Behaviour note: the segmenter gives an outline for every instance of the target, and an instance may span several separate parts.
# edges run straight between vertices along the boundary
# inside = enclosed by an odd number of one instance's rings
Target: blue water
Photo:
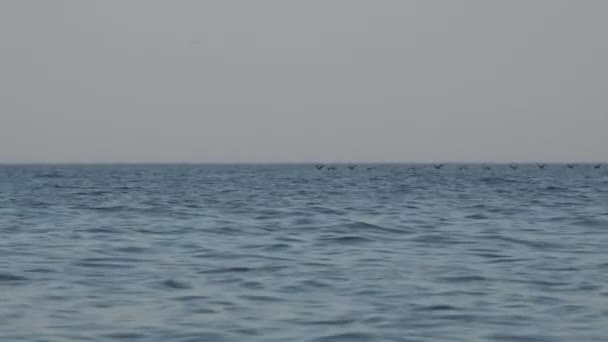
[[[534,165],[522,165],[516,171],[503,164],[488,170],[474,164],[461,171],[458,165],[447,165],[441,170],[419,165],[377,165],[375,171],[363,166],[351,171],[339,164],[337,171],[316,170],[314,165],[127,165],[0,166],[0,341],[531,341],[608,341],[608,171],[606,167],[549,165],[542,171]]]

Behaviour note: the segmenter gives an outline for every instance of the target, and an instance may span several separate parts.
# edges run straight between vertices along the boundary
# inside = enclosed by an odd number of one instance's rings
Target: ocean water
[[[549,165],[542,170],[531,164],[512,171],[507,165],[493,165],[490,171],[479,165],[446,165],[441,171],[424,165],[377,165],[371,171],[365,165],[351,171],[340,165],[336,171],[318,170],[312,165],[8,165],[0,166],[0,341],[488,341],[608,341],[608,167]]]

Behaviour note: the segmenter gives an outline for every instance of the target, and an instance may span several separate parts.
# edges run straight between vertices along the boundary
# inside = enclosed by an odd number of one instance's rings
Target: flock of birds
[[[325,164],[316,164],[315,166],[317,170],[322,170],[324,169],[330,171],[335,171],[339,169],[335,166],[327,166],[327,168]],[[442,169],[446,164],[432,164],[433,167],[438,170]],[[544,163],[537,163],[536,166],[540,169],[544,169],[548,165]],[[518,164],[509,164],[509,167],[514,170],[518,170],[519,166]],[[348,165],[347,168],[353,172],[359,165]],[[566,166],[567,168],[572,169],[576,167],[576,164],[567,163]],[[602,164],[597,164],[593,165],[594,170],[601,168]],[[484,164],[483,169],[486,170],[492,170],[492,167]],[[466,166],[460,166],[458,170],[465,170],[469,168]],[[369,166],[371,167],[367,167],[367,170],[373,170],[377,168],[373,166]],[[416,170],[416,167],[410,167],[409,170]]]
[[[334,171],[338,169],[338,168],[334,166],[330,166],[326,168],[324,167],[327,165],[323,164],[316,164],[317,171],[318,170],[323,170],[324,168],[329,171]],[[357,165],[350,165],[346,167],[352,171],[356,169],[359,166]],[[367,167],[367,170],[372,170],[376,169],[376,167]]]

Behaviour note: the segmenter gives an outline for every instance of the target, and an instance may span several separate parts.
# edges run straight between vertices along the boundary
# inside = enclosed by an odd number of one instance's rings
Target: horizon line
[[[337,165],[344,164],[359,164],[363,165],[368,164],[444,164],[448,165],[453,164],[502,164],[506,165],[511,164],[534,164],[538,163],[551,164],[597,164],[608,163],[608,161],[570,161],[566,160],[554,161],[543,161],[542,159],[535,161],[443,161],[439,160],[433,161],[317,161],[219,161],[124,161],[14,161],[0,161],[0,165],[290,165],[313,164],[333,164]]]

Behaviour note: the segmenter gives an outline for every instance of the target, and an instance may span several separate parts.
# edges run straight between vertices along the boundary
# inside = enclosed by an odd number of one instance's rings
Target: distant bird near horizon
[[[338,170],[338,167],[332,166],[328,166],[325,164],[315,164],[316,170],[323,170],[334,171]],[[518,170],[520,165],[515,163],[511,163],[507,165],[513,170]],[[565,166],[569,169],[573,169],[579,166],[575,163],[566,163]],[[432,164],[433,168],[437,170],[441,169],[446,165],[443,163],[439,164]],[[546,163],[536,163],[537,169],[545,169],[548,164]],[[348,165],[346,166],[349,170],[354,171],[359,165],[354,164],[352,165]],[[457,168],[461,171],[468,170],[470,168],[466,165],[462,165]],[[482,165],[482,169],[488,171],[493,169],[493,167],[488,165]],[[376,166],[370,166],[365,168],[365,169],[369,171],[378,169]],[[604,165],[600,164],[593,164],[593,169],[599,169]],[[407,171],[417,171],[417,167],[411,166],[407,168]],[[423,170],[427,166],[422,166]]]

